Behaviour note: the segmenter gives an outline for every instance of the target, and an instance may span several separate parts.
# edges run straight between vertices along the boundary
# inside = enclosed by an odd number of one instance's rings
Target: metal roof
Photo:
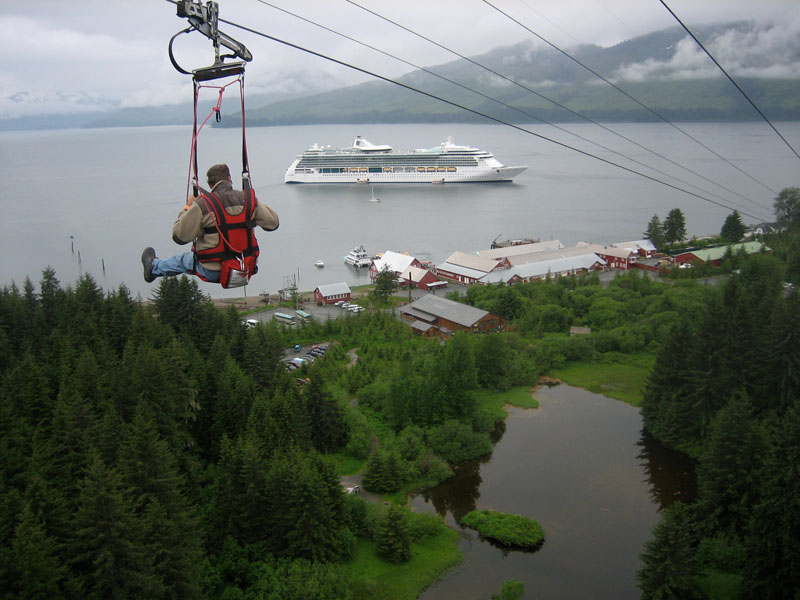
[[[407,269],[415,259],[415,257],[405,254],[387,250],[380,258],[373,261],[375,268],[381,272],[386,265],[391,272],[401,273]]]
[[[337,283],[322,285],[318,286],[317,288],[324,297],[334,296],[335,295],[350,294],[351,290],[347,284],[343,282]]]
[[[611,245],[619,248],[628,248],[632,250],[636,251],[640,249],[649,252],[655,252],[657,249],[650,239],[644,239],[643,240],[639,240],[615,243]]]
[[[434,325],[420,321],[416,321],[410,325],[411,327],[420,331],[424,333],[431,329]]]
[[[486,273],[496,268],[500,261],[498,259],[486,258],[480,256],[468,254],[460,251],[456,251],[449,256],[446,262]]]
[[[589,269],[596,264],[606,266],[606,261],[594,253],[586,254],[517,265],[507,270],[492,272],[481,278],[480,283],[492,283],[507,282],[516,275],[523,279],[546,276],[548,272],[554,274],[585,269]]]
[[[419,283],[425,276],[425,275],[430,272],[425,269],[420,268],[412,266],[408,266],[401,274],[400,278],[406,281],[411,280],[412,282]]]
[[[466,327],[472,327],[490,312],[483,310],[457,302],[429,294],[410,304],[403,308],[408,309],[408,308],[440,318],[445,319]]]
[[[733,244],[729,246],[723,246],[694,251],[690,253],[700,260],[706,261],[721,260],[729,247],[734,254],[742,249],[749,254],[755,253],[761,251],[762,247],[769,249],[760,242],[744,242],[746,243]]]
[[[485,258],[496,259],[504,258],[533,253],[564,248],[563,244],[558,239],[549,241],[515,245],[478,251],[478,255]]]
[[[446,262],[436,266],[437,270],[440,270],[474,279],[479,279],[487,274],[485,271],[473,269]]]

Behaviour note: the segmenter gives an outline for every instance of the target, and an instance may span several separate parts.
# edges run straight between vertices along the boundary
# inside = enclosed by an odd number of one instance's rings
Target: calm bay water
[[[465,561],[458,569],[423,593],[420,600],[485,600],[498,591],[504,580],[513,578],[525,583],[525,596],[542,600],[583,600],[590,598],[633,600],[640,597],[634,583],[641,550],[658,518],[658,511],[680,497],[689,501],[695,492],[693,465],[685,456],[667,450],[641,435],[641,419],[638,409],[609,398],[564,385],[537,391],[540,408],[535,410],[512,409],[491,455],[463,465],[452,479],[412,499],[413,510],[438,512],[455,528],[462,515],[474,509],[489,509],[526,516],[540,522],[547,538],[540,550],[533,552],[504,550],[480,538],[474,530],[463,528],[460,546]]]
[[[511,128],[497,125],[438,124],[430,125],[345,125],[251,128],[247,136],[255,189],[260,199],[274,206],[282,219],[279,231],[259,234],[262,251],[261,269],[246,293],[274,292],[293,276],[304,291],[333,282],[367,283],[367,276],[343,265],[342,256],[361,243],[372,254],[392,249],[440,263],[455,250],[470,252],[488,247],[495,237],[559,239],[567,246],[580,241],[607,243],[639,239],[654,212],[663,217],[674,206],[684,211],[690,236],[718,232],[729,210],[676,191]],[[142,248],[151,244],[162,257],[182,250],[171,241],[171,224],[184,202],[190,132],[186,126],[0,133],[0,171],[3,179],[0,281],[21,284],[27,275],[37,284],[44,267],[53,266],[62,284],[73,283],[81,272],[90,272],[105,290],[124,285],[147,298],[154,286],[143,282],[139,260]],[[313,143],[348,146],[356,134],[401,149],[432,147],[452,135],[455,142],[491,150],[504,164],[529,166],[512,184],[374,185],[380,203],[369,203],[369,185],[285,185],[282,176],[295,155]],[[747,197],[747,201],[680,170],[591,125],[570,125],[565,127],[729,199],[726,203],[769,220],[773,194],[663,124],[615,124],[614,129]],[[776,191],[797,183],[797,161],[764,124],[685,124],[680,126]],[[240,139],[237,129],[210,129],[202,133],[199,151],[201,172],[215,162],[228,162],[234,171],[239,169]],[[525,127],[616,161],[624,160],[543,125]],[[784,123],[777,125],[794,146],[800,145],[800,123]],[[201,288],[214,296],[242,296],[242,290],[225,291],[204,283]],[[317,258],[326,261],[322,270],[312,266]]]

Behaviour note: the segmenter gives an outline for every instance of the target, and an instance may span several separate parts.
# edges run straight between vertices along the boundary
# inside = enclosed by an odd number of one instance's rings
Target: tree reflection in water
[[[432,489],[423,491],[420,495],[426,503],[431,502],[437,514],[446,518],[449,512],[457,525],[464,515],[476,509],[482,481],[480,474],[481,466],[489,461],[493,455],[489,453],[479,458],[463,462],[453,466],[454,476]],[[498,443],[507,429],[504,421],[498,421],[490,434],[491,441],[493,445]]]
[[[639,452],[637,456],[646,476],[645,480],[648,484],[650,497],[659,507],[659,512],[668,507],[674,502],[679,500],[688,503],[694,500],[697,493],[695,471],[696,461],[684,453],[665,447],[643,428],[637,445]]]

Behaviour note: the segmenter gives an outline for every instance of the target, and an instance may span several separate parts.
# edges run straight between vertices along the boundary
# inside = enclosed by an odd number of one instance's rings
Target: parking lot
[[[291,371],[301,368],[304,364],[312,364],[317,360],[322,358],[329,348],[329,344],[325,343],[315,344],[305,347],[299,345],[295,346],[292,350],[284,355],[284,358],[288,369]]]

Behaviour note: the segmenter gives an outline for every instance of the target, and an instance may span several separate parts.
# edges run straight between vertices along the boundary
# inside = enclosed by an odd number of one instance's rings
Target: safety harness
[[[198,249],[193,243],[193,251],[195,258],[195,275],[206,281],[210,281],[196,270],[197,262],[219,262],[221,267],[219,283],[225,288],[233,288],[246,285],[251,277],[257,272],[257,261],[259,254],[259,246],[254,232],[256,203],[255,192],[251,189],[244,190],[245,198],[243,210],[237,215],[231,215],[226,211],[220,198],[212,192],[200,191],[200,206],[203,214],[212,214],[214,218],[214,226],[204,228],[204,235],[218,233],[218,242],[216,246],[205,249]]]
[[[195,275],[206,281],[205,277],[196,271],[197,262],[220,261],[221,267],[219,283],[225,288],[244,286],[256,272],[259,247],[253,230],[256,201],[251,182],[246,140],[244,93],[244,75],[245,63],[252,60],[252,55],[243,44],[220,31],[218,27],[219,15],[218,3],[210,0],[204,4],[201,0],[177,0],[177,16],[187,19],[190,24],[188,28],[175,34],[169,41],[169,56],[173,65],[180,73],[192,75],[194,115],[187,185],[187,198],[190,186],[199,200],[203,214],[214,214],[214,227],[205,228],[204,234],[219,233],[219,243],[213,248],[199,250],[193,245],[195,260]],[[228,87],[238,83],[242,123],[242,186],[245,199],[244,210],[238,215],[229,215],[217,194],[200,189],[199,181],[197,148],[199,133],[213,115],[220,122],[222,97]],[[173,43],[178,36],[193,31],[199,31],[213,42],[215,58],[213,65],[189,71],[181,67],[175,59],[173,52]],[[202,122],[198,118],[198,105],[201,91],[204,87],[217,90],[218,94],[216,103]],[[210,82],[229,77],[236,78],[224,84],[214,84]],[[228,48],[233,54],[220,55],[220,46]],[[240,58],[237,62],[226,63],[225,58]]]

